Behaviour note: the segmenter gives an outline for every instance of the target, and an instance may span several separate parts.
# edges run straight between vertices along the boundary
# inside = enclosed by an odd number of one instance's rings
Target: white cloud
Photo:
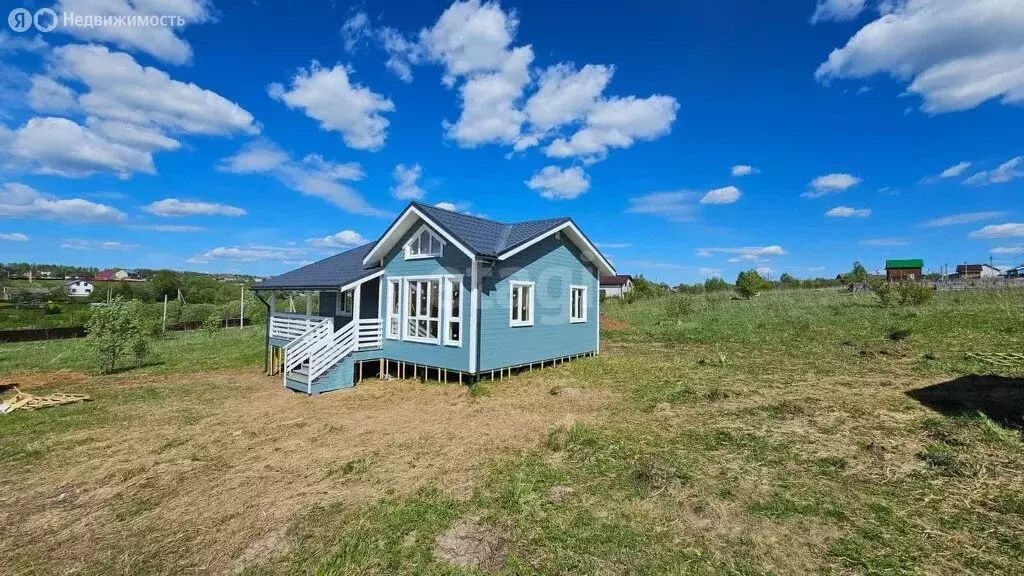
[[[1024,246],[1020,245],[1015,245],[1013,246],[998,246],[991,249],[990,253],[997,255],[1013,255],[1024,254]]]
[[[652,193],[637,197],[630,197],[626,213],[648,214],[659,216],[674,222],[687,222],[693,220],[698,194],[687,191],[669,191]]]
[[[320,155],[309,154],[300,161],[294,160],[285,152],[271,142],[260,140],[249,143],[233,156],[222,159],[218,169],[224,172],[244,174],[265,174],[273,177],[287,187],[308,196],[319,197],[350,213],[373,216],[390,216],[386,212],[369,205],[360,193],[344,182],[363,179],[364,174],[359,163],[336,163],[324,160]]]
[[[357,12],[343,23],[341,30],[345,49],[350,52],[354,50],[359,44],[373,35],[368,16],[365,12]]]
[[[78,108],[77,93],[72,89],[49,77],[40,75],[32,75],[31,80],[31,86],[27,98],[29,106],[37,112],[58,113],[76,110]]]
[[[884,247],[905,246],[910,244],[910,241],[904,238],[878,238],[874,239],[863,240],[858,243],[865,246]]]
[[[25,242],[30,240],[29,236],[25,234],[21,233],[0,233],[0,240],[6,241],[10,241]]]
[[[137,172],[155,174],[152,152],[177,150],[182,144],[167,134],[231,135],[237,133],[259,133],[252,115],[240,107],[215,93],[192,84],[173,80],[164,72],[155,68],[141,66],[128,54],[108,51],[104,46],[69,44],[54,49],[49,57],[48,76],[34,76],[27,100],[34,109],[85,115],[84,122],[62,117],[40,117],[29,119],[24,126],[11,130],[0,127],[0,153],[8,159],[8,167],[68,177],[84,177],[99,172],[111,172],[123,178]],[[80,94],[58,81],[66,79],[81,84],[86,89]]]
[[[272,260],[287,263],[297,263],[303,260],[306,254],[305,250],[289,246],[281,247],[258,245],[244,245],[246,246],[218,247],[189,258],[186,262],[194,264],[207,264],[215,260],[223,260],[239,262],[246,262]]]
[[[215,17],[215,10],[210,0],[61,0],[54,9],[59,14],[70,12],[77,16],[103,17],[107,16],[132,18],[170,16],[181,18],[185,25],[136,26],[120,25],[98,26],[63,26],[63,20],[59,17],[57,30],[82,40],[112,44],[126,50],[143,52],[163,61],[179,65],[191,62],[193,54],[190,45],[178,36],[185,26],[212,21]]]
[[[517,152],[543,144],[546,155],[559,158],[580,157],[586,162],[600,161],[611,148],[627,148],[637,141],[652,140],[669,133],[679,105],[674,98],[661,95],[639,98],[635,96],[607,97],[603,94],[615,70],[609,65],[587,64],[578,69],[571,63],[562,62],[531,74],[530,66],[534,58],[532,45],[514,46],[519,21],[514,13],[503,11],[499,3],[467,0],[453,2],[432,26],[422,29],[415,39],[407,38],[395,29],[384,27],[376,34],[389,56],[387,66],[406,82],[412,79],[412,65],[432,62],[444,66],[443,85],[458,89],[461,103],[460,117],[454,122],[444,122],[447,136],[463,148],[495,143],[510,146]],[[560,134],[562,128],[573,135]]]
[[[590,187],[590,179],[580,166],[576,166],[562,170],[556,166],[546,166],[535,174],[525,183],[528,188],[540,191],[542,197],[551,200],[574,199],[587,191]]]
[[[345,143],[350,148],[373,151],[381,149],[385,143],[389,121],[381,114],[394,111],[394,104],[388,99],[358,84],[350,83],[349,75],[353,71],[340,63],[328,70],[314,60],[308,70],[300,68],[290,82],[290,90],[277,82],[268,86],[268,92],[271,97],[282,102],[292,109],[302,109],[307,116],[320,122],[321,130],[340,132]]]
[[[350,248],[366,244],[368,241],[355,231],[349,230],[344,230],[334,234],[320,238],[311,238],[307,240],[310,245],[317,248]]]
[[[597,243],[597,247],[601,249],[613,250],[618,249],[625,249],[634,246],[630,243]]]
[[[158,216],[166,217],[213,216],[241,217],[247,212],[241,208],[222,204],[192,201],[183,201],[176,198],[167,198],[150,204],[142,208],[145,212]]]
[[[722,271],[720,268],[706,267],[698,267],[697,272],[699,276],[708,277],[722,277]]]
[[[934,219],[926,221],[921,225],[924,227],[941,227],[958,225],[972,223],[1001,217],[1005,215],[1005,212],[997,211],[984,211],[982,212],[962,213]]]
[[[586,65],[577,72],[571,64],[561,63],[549,67],[541,73],[538,82],[538,88],[527,101],[524,107],[529,122],[539,130],[545,131],[583,119],[586,113],[593,108],[610,81],[614,71],[613,67],[600,65]]]
[[[1024,156],[1018,156],[1011,159],[992,170],[978,172],[967,179],[965,183],[971,185],[988,185],[1005,183],[1024,176]]]
[[[140,66],[129,54],[110,51],[102,46],[90,45],[65,45],[55,49],[52,64],[57,77],[77,80],[88,86],[90,90],[79,97],[79,103],[87,114],[105,119],[122,121],[142,126],[151,125],[174,132],[208,135],[228,135],[238,133],[255,134],[260,131],[251,114],[222,96],[193,84],[174,80],[164,71],[151,67]]]
[[[772,256],[782,256],[786,254],[783,248],[778,245],[773,245],[761,247],[755,246],[729,248],[699,248],[695,250],[696,257],[709,258],[716,254],[734,255],[728,261],[735,263],[746,261],[757,262],[763,261]]]
[[[860,29],[843,48],[834,50],[814,74],[822,82],[838,78],[866,78],[882,72],[909,84],[905,92],[923,97],[922,109],[931,114],[970,109],[990,99],[998,99],[1005,104],[1024,104],[1024,68],[1021,64],[1024,53],[1024,13],[1019,0],[906,0],[888,3],[879,18]]]
[[[0,217],[19,218],[33,218],[45,220],[59,220],[74,223],[120,223],[126,219],[126,214],[112,207],[87,201],[83,199],[60,199],[42,193],[29,186],[19,183],[11,182],[0,185]]]
[[[731,175],[734,177],[740,177],[757,174],[761,172],[758,168],[748,165],[734,165],[731,170]]]
[[[811,18],[811,23],[814,24],[825,21],[832,21],[839,22],[853,20],[866,8],[867,0],[819,0],[814,13]]]
[[[562,158],[578,156],[589,162],[603,160],[610,148],[630,148],[637,140],[647,141],[656,139],[669,133],[676,116],[679,106],[675,98],[662,95],[654,95],[643,99],[634,96],[618,97],[601,101],[588,113],[585,126],[568,139],[558,138],[545,148],[545,154],[551,157]]]
[[[12,53],[24,51],[29,52],[43,52],[48,49],[48,45],[40,35],[17,35],[9,33],[7,30],[0,30],[0,54],[8,53]]]
[[[742,195],[739,189],[734,186],[728,186],[711,190],[704,195],[699,202],[702,204],[731,204],[737,202]]]
[[[392,194],[396,198],[404,200],[412,200],[421,199],[425,194],[425,190],[418,185],[418,181],[422,173],[422,168],[418,163],[408,167],[404,164],[397,164],[394,169],[392,175],[396,183],[391,189]]]
[[[140,247],[139,244],[116,241],[105,241],[77,239],[67,239],[60,244],[60,248],[66,249],[83,250],[131,251]]]
[[[939,176],[941,178],[953,178],[958,177],[971,166],[971,162],[967,161],[963,161],[950,167],[941,172]]]
[[[859,209],[846,206],[839,206],[828,210],[825,214],[826,217],[844,218],[863,218],[871,216],[871,209]]]
[[[810,185],[812,189],[801,195],[806,198],[816,198],[830,194],[843,192],[860,183],[862,179],[847,173],[834,173],[815,178]]]
[[[129,228],[138,230],[158,232],[179,233],[190,233],[201,232],[205,230],[205,228],[200,226],[186,225],[175,225],[156,224],[152,225],[136,225],[128,226]]]
[[[124,178],[138,172],[149,174],[156,174],[151,153],[114,142],[87,128],[65,118],[47,117],[30,119],[24,126],[9,132],[0,127],[0,150],[12,160],[9,164],[29,169],[37,173],[77,178],[89,176],[97,172],[112,172]]]
[[[968,237],[976,239],[991,239],[1024,236],[1024,223],[1005,223],[1003,224],[989,225],[969,233]]]

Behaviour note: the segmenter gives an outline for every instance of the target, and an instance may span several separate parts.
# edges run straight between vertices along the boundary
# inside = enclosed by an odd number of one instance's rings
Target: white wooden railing
[[[382,321],[379,319],[363,319],[358,321],[357,340],[357,350],[365,350],[380,349],[382,346]]]
[[[312,358],[316,356],[325,345],[333,333],[333,318],[324,318],[315,325],[297,338],[288,343],[284,348],[284,374],[296,369],[306,362],[311,362]]]
[[[301,337],[312,328],[324,320],[322,317],[308,316],[299,314],[273,313],[270,319],[270,337],[293,340]]]
[[[335,332],[333,328],[333,318],[324,318],[298,337],[287,344],[284,349],[284,384],[287,385],[287,374],[308,362],[307,384],[311,385],[315,378],[319,377],[353,351],[379,349],[382,345],[382,322],[378,319],[368,319],[351,322]]]

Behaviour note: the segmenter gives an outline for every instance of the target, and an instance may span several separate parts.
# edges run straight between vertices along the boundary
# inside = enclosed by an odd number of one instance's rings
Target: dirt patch
[[[137,388],[153,389],[155,401],[124,404],[111,402],[102,406],[110,421],[101,427],[50,434],[51,449],[41,461],[0,473],[0,509],[4,509],[0,548],[20,550],[14,568],[26,573],[62,573],[85,566],[132,572],[132,567],[155,562],[172,572],[226,573],[275,553],[279,543],[265,539],[288,525],[297,513],[313,505],[339,502],[354,508],[388,495],[402,495],[431,484],[459,497],[471,494],[478,464],[502,454],[535,446],[553,427],[565,422],[600,420],[618,397],[598,388],[567,402],[550,394],[552,387],[580,384],[562,371],[544,369],[493,384],[489,396],[472,397],[465,386],[426,385],[412,381],[365,381],[355,388],[312,397],[282,391],[280,380],[251,373],[222,373],[136,378],[92,378],[76,387],[87,393],[90,387],[138,395]],[[74,497],[58,503],[54,500],[68,486],[74,486]],[[198,390],[194,396],[180,393],[184,385]]]
[[[630,328],[628,324],[603,316],[600,319],[600,328],[604,330],[626,330]]]
[[[0,388],[10,386],[16,386],[23,391],[30,391],[35,389],[50,388],[77,384],[87,379],[87,375],[81,372],[62,371],[58,372],[28,373],[19,374],[15,376],[0,376]]]
[[[501,568],[508,551],[508,541],[502,532],[495,528],[484,525],[475,520],[463,520],[456,524],[438,538],[435,547],[435,555],[458,567],[483,569],[491,571],[496,571]]]

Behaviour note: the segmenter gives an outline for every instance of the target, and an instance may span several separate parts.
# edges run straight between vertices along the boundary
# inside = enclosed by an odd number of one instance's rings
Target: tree
[[[154,298],[162,301],[165,295],[170,299],[176,298],[178,291],[181,287],[181,280],[179,274],[170,270],[160,270],[154,274],[150,282],[150,288]]]
[[[788,273],[784,273],[780,276],[779,281],[782,287],[787,288],[800,288],[800,281],[790,274]]]
[[[870,278],[870,275],[866,269],[861,263],[860,261],[854,261],[851,272],[846,275],[844,279],[847,283],[867,283]]]
[[[752,269],[744,272],[740,272],[736,281],[736,291],[745,298],[749,299],[763,291],[770,289],[772,285],[769,281],[762,277],[757,271]]]
[[[149,348],[140,302],[136,301],[126,301],[120,297],[115,297],[109,305],[98,309],[86,324],[87,334],[86,342],[93,354],[100,372],[104,374],[114,372],[129,354],[133,355],[136,363],[142,363],[148,354]]]
[[[705,280],[704,286],[705,292],[715,292],[728,290],[730,287],[728,283],[719,277],[714,276]]]

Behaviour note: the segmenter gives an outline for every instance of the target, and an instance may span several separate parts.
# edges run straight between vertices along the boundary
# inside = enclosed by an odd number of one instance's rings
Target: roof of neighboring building
[[[617,275],[613,276],[600,276],[600,286],[618,286],[625,285],[629,281],[631,281],[631,276],[627,275]]]
[[[885,266],[886,270],[897,269],[914,269],[923,268],[924,264],[923,259],[897,259],[893,260],[886,260],[886,264]]]
[[[417,202],[411,202],[414,206],[423,212],[447,232],[460,240],[472,250],[484,256],[495,256],[532,239],[560,225],[570,221],[570,218],[564,217],[536,220],[513,223],[503,223],[479,217],[440,208]]]
[[[337,289],[380,270],[379,266],[364,266],[362,260],[377,242],[372,242],[263,281],[255,289],[261,290],[270,289]]]

